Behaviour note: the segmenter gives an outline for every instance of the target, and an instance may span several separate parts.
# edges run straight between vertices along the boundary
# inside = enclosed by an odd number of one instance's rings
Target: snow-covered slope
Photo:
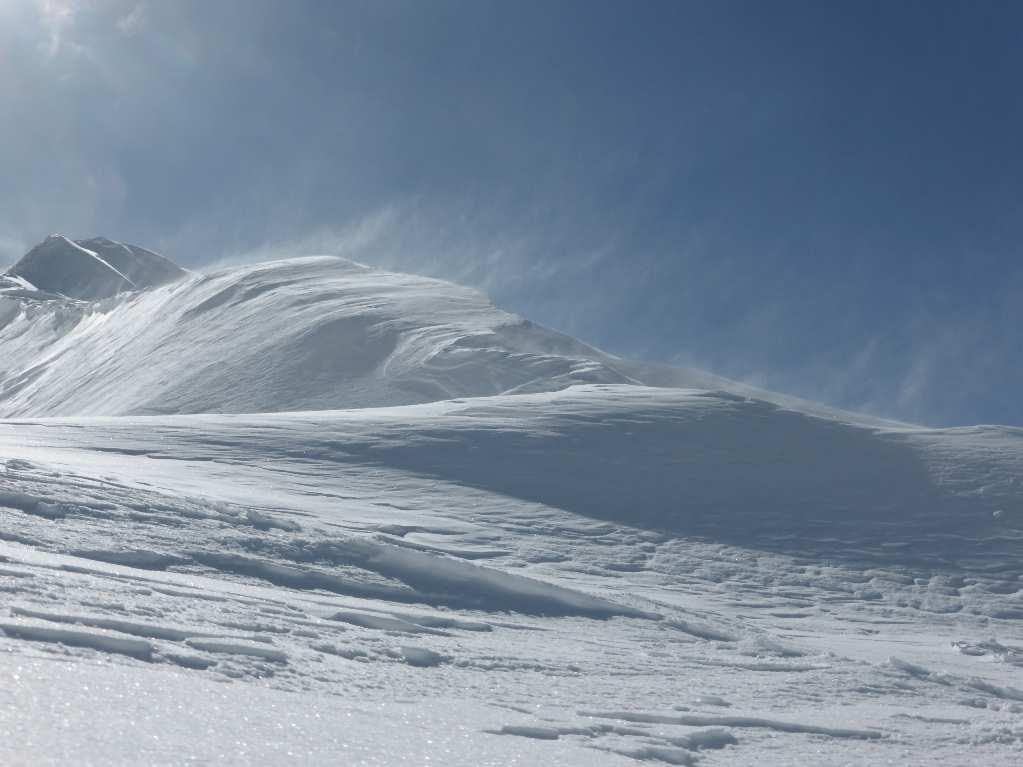
[[[161,255],[139,246],[113,241],[103,237],[98,237],[77,241],[77,245],[93,252],[131,281],[137,289],[151,288],[181,279],[187,276],[188,272]]]
[[[63,272],[36,283],[19,273],[0,285],[0,712],[1,764],[549,764],[553,765],[1018,764],[1023,743],[1023,430],[1006,427],[923,429],[833,411],[700,373],[624,361],[497,309],[475,291],[324,256],[247,266],[145,287],[116,242],[74,242],[134,283],[132,289],[97,300],[71,299],[84,285]]]
[[[334,257],[308,257],[229,269],[206,276],[193,275],[156,290],[134,292],[99,303],[27,300],[18,292],[0,300],[0,343],[6,364],[0,369],[0,416],[225,412],[257,412],[411,404],[459,397],[555,390],[582,383],[638,384],[722,389],[790,404],[798,403],[697,371],[627,362],[494,307],[478,292],[441,281],[384,272]],[[67,286],[53,277],[43,284],[50,291]],[[116,247],[103,249],[94,241],[83,241],[108,257]]]
[[[840,423],[725,394],[598,384],[542,394],[512,395],[384,409],[284,414],[28,420],[0,423],[0,558],[9,611],[0,615],[2,663],[18,657],[14,696],[33,705],[1,708],[10,733],[0,753],[43,755],[36,763],[59,763],[71,753],[45,734],[53,726],[102,761],[184,763],[189,759],[284,764],[290,751],[321,765],[356,754],[345,763],[608,764],[1014,764],[1022,731],[1023,645],[1018,480],[1023,466],[1019,429],[881,430]],[[42,661],[55,656],[82,670],[102,713],[83,716],[84,700]],[[146,696],[141,710],[125,704],[124,690]],[[221,752],[223,733],[232,733],[232,752]]]

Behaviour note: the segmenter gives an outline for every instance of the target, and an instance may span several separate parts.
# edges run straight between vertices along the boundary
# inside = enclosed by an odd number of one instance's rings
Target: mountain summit
[[[60,234],[53,234],[34,247],[2,276],[9,287],[84,300],[104,299],[125,292],[158,286],[184,277],[188,273],[166,258],[146,249],[101,238],[74,241]]]

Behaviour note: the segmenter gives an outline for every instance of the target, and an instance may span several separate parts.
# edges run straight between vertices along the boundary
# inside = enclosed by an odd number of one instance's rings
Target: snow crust
[[[628,363],[499,310],[472,290],[323,257],[251,266],[139,288],[115,242],[79,243],[136,285],[99,301],[45,293],[27,276],[8,277],[0,307],[0,647],[0,764],[410,764],[505,765],[1019,764],[1023,749],[1023,430],[1005,427],[926,429],[840,413],[694,372]]]

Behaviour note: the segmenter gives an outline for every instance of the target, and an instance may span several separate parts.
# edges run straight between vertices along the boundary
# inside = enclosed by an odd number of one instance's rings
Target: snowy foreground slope
[[[10,288],[1,339],[0,456],[0,764],[701,764],[1018,764],[1023,755],[1023,429],[922,429],[835,414],[773,396],[771,402],[711,376],[630,365],[494,309],[476,294],[433,281],[384,274],[338,260],[306,259],[222,272],[95,302],[39,296],[40,286]],[[637,385],[643,374],[691,380],[689,389]],[[321,407],[318,403],[390,406],[253,413],[201,413]]]

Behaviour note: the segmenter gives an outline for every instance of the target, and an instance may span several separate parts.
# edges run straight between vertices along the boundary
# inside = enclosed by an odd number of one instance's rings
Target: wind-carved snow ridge
[[[183,272],[145,249],[97,239],[49,242],[38,262],[75,267],[4,276],[0,287],[0,599],[1,763],[450,764],[681,765],[1017,763],[1023,736],[1023,429],[924,429],[846,414],[751,390],[704,373],[630,363],[496,309],[475,291],[324,256],[248,266],[205,276]]]

